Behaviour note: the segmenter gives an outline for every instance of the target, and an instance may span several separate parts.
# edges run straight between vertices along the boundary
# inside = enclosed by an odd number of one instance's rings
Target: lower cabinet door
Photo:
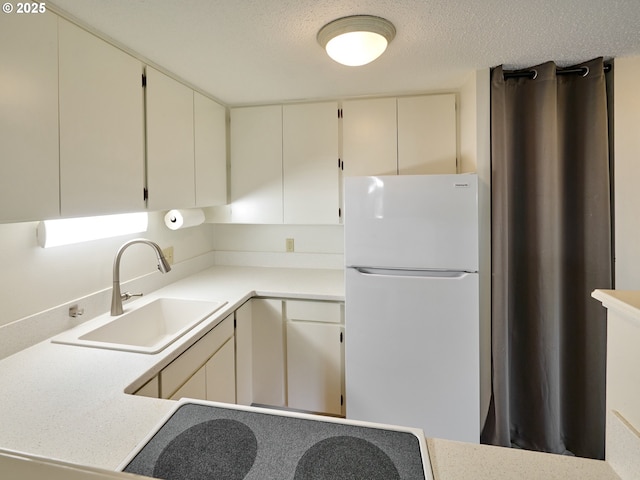
[[[206,400],[228,403],[236,403],[235,355],[234,337],[231,337],[216,353],[206,364],[204,368],[206,372]]]
[[[159,378],[156,374],[156,376],[152,378],[134,393],[136,395],[149,397],[154,398],[160,398],[159,387]]]
[[[288,321],[287,326],[287,363],[288,407],[313,412],[330,414],[339,416],[343,415],[343,360],[342,325]]]
[[[206,374],[204,366],[197,371],[169,398],[172,400],[178,400],[183,397],[198,399],[206,399]]]
[[[286,407],[286,379],[285,375],[286,361],[285,338],[283,318],[282,300],[270,299],[253,299],[251,303],[252,313],[252,330],[251,334],[252,340],[252,404],[267,406]]]

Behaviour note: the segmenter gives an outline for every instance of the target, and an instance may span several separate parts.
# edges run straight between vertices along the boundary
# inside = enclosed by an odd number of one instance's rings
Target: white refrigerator
[[[345,357],[346,417],[352,419],[422,428],[426,436],[478,443],[480,434],[479,401],[479,327],[478,234],[477,178],[475,174],[355,177],[345,178]]]

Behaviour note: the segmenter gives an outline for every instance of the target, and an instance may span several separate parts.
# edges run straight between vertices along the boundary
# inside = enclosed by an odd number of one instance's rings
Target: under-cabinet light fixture
[[[77,243],[135,233],[145,232],[148,227],[148,215],[145,211],[140,213],[134,213],[89,217],[49,220],[39,222],[37,226],[37,238],[39,246],[46,248]]]
[[[396,32],[394,25],[384,18],[368,15],[354,15],[335,20],[322,27],[317,35],[317,40],[331,58],[337,62],[349,66],[359,66],[367,64],[378,58],[386,49],[395,36]]]

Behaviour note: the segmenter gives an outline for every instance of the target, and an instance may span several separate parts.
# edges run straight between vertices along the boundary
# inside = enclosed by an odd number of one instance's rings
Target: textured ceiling
[[[272,103],[286,101],[420,92],[457,88],[471,71],[503,64],[509,67],[524,67],[550,60],[566,65],[601,56],[608,57],[640,55],[640,0],[66,0],[54,0],[55,5],[102,33],[114,39],[229,105]],[[355,14],[369,14],[385,17],[395,25],[398,34],[381,58],[364,67],[345,67],[331,61],[316,42],[317,31],[326,23],[340,17]]]

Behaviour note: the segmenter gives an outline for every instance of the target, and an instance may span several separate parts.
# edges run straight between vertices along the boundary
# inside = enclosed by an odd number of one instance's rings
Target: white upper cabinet
[[[407,97],[353,100],[343,102],[343,146],[344,176],[411,174],[433,174],[456,173],[457,137],[456,98],[454,94],[438,94]]]
[[[443,174],[456,173],[457,169],[456,161],[457,147],[455,94],[445,94],[443,95],[430,95],[411,97],[402,97],[397,99],[398,134],[398,174]]]
[[[194,91],[194,102],[195,182],[196,206],[209,206],[226,204],[227,198],[227,175],[226,171],[227,165],[226,132],[226,109],[212,100]]]
[[[236,108],[231,110],[231,221],[237,223],[294,224],[339,224],[338,115],[337,102],[311,104]]]
[[[59,92],[61,216],[80,216],[143,210],[145,206],[143,197],[144,175],[144,107],[142,83],[142,65],[138,60],[65,20],[59,18]]]
[[[2,167],[0,178],[0,222],[14,222],[59,217],[59,207],[58,102],[58,71],[57,16],[48,13],[35,15],[0,15],[0,160]]]
[[[344,176],[385,175],[397,175],[397,131],[396,98],[381,98],[344,101],[342,106],[343,148],[342,159],[344,163]]]
[[[259,107],[237,108],[231,109],[230,137],[231,163],[230,173],[231,181],[231,221],[235,223],[250,223],[281,224],[283,220],[282,190],[283,186],[282,165],[282,106],[261,106]]]
[[[335,102],[293,105],[284,105],[283,110],[283,161],[284,183],[283,187],[284,197],[284,224],[337,224],[340,220],[339,210],[338,125],[338,108]]]
[[[196,202],[195,191],[194,136],[194,109],[193,90],[151,67],[146,67],[146,79],[147,170],[148,208],[154,210],[195,207]]]

